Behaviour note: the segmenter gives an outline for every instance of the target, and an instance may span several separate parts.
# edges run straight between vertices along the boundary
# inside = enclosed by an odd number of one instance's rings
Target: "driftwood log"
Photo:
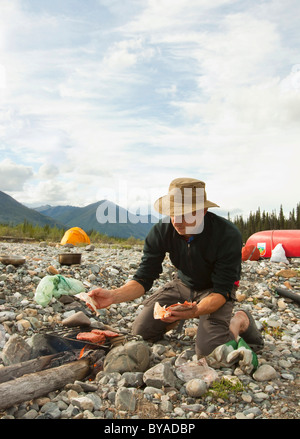
[[[12,406],[47,394],[52,391],[62,388],[63,386],[76,380],[82,380],[90,374],[94,364],[97,359],[92,355],[59,366],[50,368],[33,373],[29,373],[12,380],[0,383],[0,410],[4,410]]]
[[[275,290],[278,294],[282,296],[290,299],[294,301],[300,305],[300,294],[294,292],[290,290],[278,287],[276,287]]]
[[[26,374],[32,373],[47,369],[49,367],[51,367],[51,363],[57,359],[61,358],[61,354],[59,353],[57,354],[53,354],[45,356],[41,356],[34,359],[3,367],[0,368],[0,383],[6,382],[20,377]]]

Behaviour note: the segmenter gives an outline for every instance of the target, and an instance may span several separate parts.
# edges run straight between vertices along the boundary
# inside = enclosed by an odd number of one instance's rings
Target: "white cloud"
[[[39,169],[38,176],[39,178],[44,179],[52,179],[59,175],[59,170],[57,166],[50,164],[43,164]]]
[[[292,68],[290,74],[285,78],[281,81],[281,87],[283,91],[288,91],[296,92],[299,94],[297,96],[299,100],[300,84],[300,62],[299,64],[295,64]]]
[[[108,69],[113,70],[122,70],[130,67],[136,64],[138,60],[139,54],[142,48],[142,39],[133,39],[127,40],[119,41],[109,48],[103,59],[103,63],[104,67],[108,67]]]
[[[17,0],[3,0],[3,13],[0,18],[0,46],[1,62],[6,78],[5,88],[1,88],[0,113],[0,148],[2,157],[12,157],[26,169],[35,168],[35,180],[30,172],[18,180],[12,176],[11,187],[25,189],[18,197],[40,203],[88,204],[102,198],[107,188],[116,189],[120,180],[132,187],[150,190],[158,197],[167,190],[170,180],[180,175],[203,178],[207,183],[209,197],[226,209],[242,208],[245,212],[260,206],[274,206],[282,201],[294,207],[298,199],[293,189],[299,186],[297,168],[299,128],[299,49],[297,39],[297,3],[293,1],[239,2],[232,0],[152,0],[141,2],[137,0],[101,0],[92,3],[92,11],[88,0],[79,17],[74,6],[68,16],[67,7],[55,9],[55,3],[39,5],[36,10]]]
[[[173,84],[168,87],[162,87],[158,88],[155,90],[156,92],[157,93],[167,97],[168,96],[176,96],[177,90],[177,85],[175,84]]]
[[[271,82],[254,86],[231,88],[226,96],[222,93],[217,92],[210,94],[209,101],[175,102],[172,104],[181,108],[185,115],[192,120],[202,120],[205,125],[211,127],[220,134],[232,133],[234,129],[235,135],[239,134],[255,135],[259,132],[262,133],[272,129],[276,131],[283,130],[282,134],[286,136],[285,129],[288,128],[297,127],[297,123],[300,115],[300,105],[299,94],[292,90],[281,87],[285,80],[285,78],[282,82],[278,79]]]
[[[15,163],[8,159],[4,159],[0,164],[0,191],[17,191],[22,189],[25,182],[33,177],[33,171],[31,167],[30,167]]]
[[[282,55],[277,51],[280,46],[280,40],[274,24],[264,19],[257,19],[248,14],[244,13],[242,14],[236,14],[227,16],[221,23],[221,31],[216,33],[208,34],[203,39],[201,46],[195,50],[194,55],[199,61],[203,74],[201,75],[199,85],[204,87],[204,91],[208,91],[213,93],[217,89],[225,95],[233,88],[252,85],[264,79],[266,74],[264,69],[268,69],[269,60]]]
[[[38,183],[30,183],[26,184],[24,193],[22,195],[22,203],[30,205],[55,204],[68,204],[69,194],[71,190],[72,184],[62,184],[62,182],[48,180],[50,181],[42,181]],[[15,195],[20,201],[21,195],[19,193]],[[74,197],[72,200],[75,204],[77,204]]]
[[[133,32],[150,32],[162,30],[166,31],[170,28],[176,27],[180,29],[183,28],[188,28],[191,23],[193,23],[200,18],[202,14],[208,10],[217,8],[224,5],[233,4],[237,1],[235,0],[212,0],[208,1],[204,0],[189,0],[188,2],[185,0],[148,0],[146,8],[125,26],[126,30]]]

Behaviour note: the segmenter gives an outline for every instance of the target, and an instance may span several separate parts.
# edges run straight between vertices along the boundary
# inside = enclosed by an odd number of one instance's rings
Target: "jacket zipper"
[[[191,271],[192,273],[192,262],[191,255],[190,246],[190,242],[187,242],[187,260],[189,268]]]
[[[191,276],[192,274],[192,263],[191,254],[190,250],[191,242],[187,242],[187,255],[188,265],[191,271]],[[190,292],[190,301],[193,302],[194,296],[194,291],[191,287]]]

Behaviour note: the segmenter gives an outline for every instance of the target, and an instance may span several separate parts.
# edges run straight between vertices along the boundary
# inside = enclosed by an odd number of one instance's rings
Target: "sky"
[[[300,75],[300,0],[4,0],[0,0],[0,189],[22,203],[32,207],[46,204],[84,206],[104,199],[108,199],[134,212],[146,213],[157,198],[167,193],[170,182],[177,177],[195,178],[206,182],[207,198],[220,206],[214,213],[246,216],[258,208],[267,212],[279,211],[280,204],[287,214],[299,203]]]

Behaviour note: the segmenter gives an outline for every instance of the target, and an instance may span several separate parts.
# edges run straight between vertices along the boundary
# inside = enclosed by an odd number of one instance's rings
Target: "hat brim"
[[[201,209],[209,208],[214,207],[221,207],[216,204],[208,200],[205,200],[197,204],[197,203],[190,204],[174,203],[174,199],[170,195],[166,195],[161,197],[155,201],[154,206],[155,210],[161,214],[169,216],[179,216],[185,214],[189,214]]]

